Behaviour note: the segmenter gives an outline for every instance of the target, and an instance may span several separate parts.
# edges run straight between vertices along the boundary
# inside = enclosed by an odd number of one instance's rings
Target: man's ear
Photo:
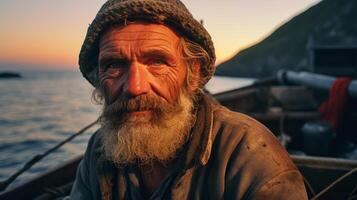
[[[200,83],[201,77],[201,72],[200,74],[201,69],[201,65],[199,61],[195,61],[192,65],[191,68],[191,73],[189,79],[189,83],[188,87],[189,91],[193,92],[197,90],[200,86],[201,87]]]

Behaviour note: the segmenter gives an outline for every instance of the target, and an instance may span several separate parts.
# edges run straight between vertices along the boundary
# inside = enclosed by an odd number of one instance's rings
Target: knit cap
[[[79,63],[80,69],[84,77],[95,87],[99,86],[98,72],[99,37],[109,27],[113,25],[125,24],[129,21],[142,21],[152,23],[164,24],[173,29],[183,36],[190,40],[199,44],[202,48],[206,50],[210,57],[210,62],[205,65],[207,66],[201,66],[201,76],[205,84],[212,76],[215,70],[215,50],[210,36],[202,24],[195,20],[183,3],[178,0],[108,0],[101,8],[93,21],[90,25],[79,55]]]

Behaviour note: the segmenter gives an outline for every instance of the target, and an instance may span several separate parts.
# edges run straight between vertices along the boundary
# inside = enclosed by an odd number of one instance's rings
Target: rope
[[[87,130],[93,126],[97,123],[98,123],[99,119],[96,120],[83,128],[79,131],[56,145],[52,148],[46,151],[45,153],[36,155],[23,166],[23,168],[18,171],[8,178],[7,180],[3,181],[0,182],[0,191],[2,191],[6,189],[16,178],[29,169],[34,165],[45,157],[49,154],[58,149],[62,146]]]
[[[350,194],[349,193],[348,200],[353,200],[357,199],[357,195],[353,195],[356,193],[357,193],[357,187],[356,185]]]
[[[312,196],[315,196],[316,194],[313,188],[307,179],[303,176],[303,179],[306,186]]]
[[[357,172],[357,168],[355,168],[353,169],[347,173],[336,180],[331,184],[315,196],[311,199],[313,200],[317,200],[318,199],[326,193],[330,191],[335,186],[339,183],[343,181],[344,179]],[[351,197],[355,191],[355,187],[350,195]]]

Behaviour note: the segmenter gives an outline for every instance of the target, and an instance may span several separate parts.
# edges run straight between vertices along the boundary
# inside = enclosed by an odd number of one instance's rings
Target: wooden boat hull
[[[79,156],[65,163],[42,174],[16,187],[8,189],[0,194],[0,199],[4,200],[27,199],[33,199],[40,196],[45,193],[46,190],[51,190],[51,189],[60,187],[73,182],[75,178],[77,167],[81,160],[83,156]],[[47,198],[50,199],[52,198]]]

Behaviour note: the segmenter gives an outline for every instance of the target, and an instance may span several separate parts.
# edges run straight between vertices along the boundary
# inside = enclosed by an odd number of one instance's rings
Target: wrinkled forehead
[[[138,23],[132,23],[127,25],[114,25],[109,28],[101,35],[100,40],[100,46],[110,43],[114,42],[118,43],[123,42],[127,43],[130,42],[140,43],[151,42],[162,43],[168,45],[177,46],[180,39],[180,36],[172,29],[164,25],[160,24]]]

